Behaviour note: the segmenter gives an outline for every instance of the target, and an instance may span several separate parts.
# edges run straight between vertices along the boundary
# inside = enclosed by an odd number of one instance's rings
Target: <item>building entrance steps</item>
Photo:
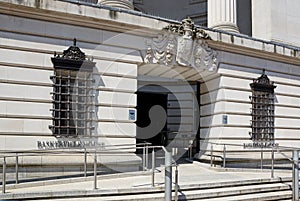
[[[291,184],[291,171],[275,171],[275,179],[270,179],[270,172],[250,171],[231,171],[228,169],[223,172],[216,168],[211,168],[200,163],[195,163],[191,164],[183,164],[179,165],[179,198],[182,200],[242,200],[257,200],[256,197],[260,200],[269,200],[286,199],[290,199],[292,195]],[[15,185],[7,185],[7,194],[0,194],[0,199],[27,200],[33,199],[38,200],[47,200],[51,199],[62,200],[153,200],[164,200],[164,171],[155,173],[155,187],[151,187],[151,174],[129,173],[123,173],[112,176],[98,176],[97,189],[93,191],[93,179],[85,178],[67,179],[70,181],[59,180],[44,182],[36,182],[36,185],[25,184]]]

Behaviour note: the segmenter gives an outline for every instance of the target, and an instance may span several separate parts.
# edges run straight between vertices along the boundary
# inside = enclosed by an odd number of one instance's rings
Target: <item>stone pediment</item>
[[[196,69],[214,71],[217,67],[217,52],[210,48],[206,40],[211,40],[210,36],[203,30],[195,26],[191,19],[184,19],[181,24],[171,24],[162,30],[162,33],[157,36],[158,37],[152,39],[152,41],[148,41],[146,54],[144,58],[144,62],[148,63],[166,65],[179,65],[188,67],[192,67]]]

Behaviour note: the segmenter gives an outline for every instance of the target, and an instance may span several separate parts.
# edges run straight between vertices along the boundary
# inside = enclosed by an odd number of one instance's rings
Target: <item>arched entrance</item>
[[[155,146],[166,146],[168,141],[167,140],[167,124],[168,102],[168,92],[163,87],[156,85],[148,85],[140,88],[137,92],[137,123],[136,121],[137,129],[137,143],[141,143],[146,142],[150,143]]]
[[[210,37],[202,30],[196,27],[190,19],[186,19],[179,25],[170,25],[156,38],[148,42],[148,47],[144,54],[144,63],[138,67],[138,101],[137,106],[138,110],[137,133],[138,138],[144,135],[138,126],[148,126],[157,121],[150,122],[147,114],[155,104],[160,105],[166,111],[166,120],[162,119],[160,115],[157,115],[158,122],[166,122],[161,128],[159,135],[156,130],[151,133],[148,139],[153,143],[166,146],[171,149],[175,150],[175,154],[180,155],[188,150],[193,150],[193,154],[199,151],[199,145],[200,133],[199,129],[200,113],[200,83],[205,81],[206,78],[214,74],[217,66],[216,52],[208,47],[206,40],[210,40]],[[166,142],[159,142],[158,138],[162,138],[162,133],[167,133],[163,138]]]

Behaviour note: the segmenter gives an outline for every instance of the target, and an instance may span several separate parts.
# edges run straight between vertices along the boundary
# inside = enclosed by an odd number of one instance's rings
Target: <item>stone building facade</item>
[[[112,146],[131,145],[128,149],[102,155],[99,160],[103,163],[116,164],[126,162],[133,167],[141,162],[135,151],[136,142],[149,141],[154,144],[168,146],[174,150],[175,155],[192,145],[194,157],[204,157],[210,149],[210,143],[242,145],[252,143],[253,122],[253,89],[250,85],[262,75],[266,75],[270,81],[274,83],[274,121],[271,127],[275,132],[269,131],[276,143],[283,146],[299,146],[298,132],[300,123],[299,68],[300,64],[298,47],[273,42],[269,40],[298,44],[300,40],[294,34],[297,30],[289,29],[280,29],[273,16],[266,21],[256,22],[257,8],[260,1],[252,1],[252,35],[266,40],[255,39],[239,33],[236,5],[234,0],[226,0],[224,5],[218,7],[218,0],[210,0],[208,4],[208,28],[195,26],[190,19],[181,22],[155,17],[135,11],[132,1],[103,1],[100,5],[93,2],[76,3],[69,1],[25,1],[3,0],[0,3],[0,66],[0,147],[1,151],[14,150],[32,150],[48,146],[47,142],[83,140],[90,139],[99,146]],[[94,63],[92,70],[91,84],[94,92],[88,95],[94,97],[94,107],[92,116],[93,123],[89,124],[90,134],[85,136],[72,131],[70,135],[55,135],[52,128],[55,117],[52,110],[56,108],[53,98],[55,67],[51,59],[63,54],[70,47],[77,47],[85,56],[80,61],[86,60]],[[242,153],[243,147],[232,146],[227,149]],[[214,150],[222,152],[223,146],[214,144]],[[264,22],[271,26],[264,32],[261,28]],[[296,16],[287,15],[287,19],[296,19]],[[165,117],[164,123],[160,123],[160,117]],[[152,120],[153,128],[146,125]],[[286,9],[293,5],[286,4]],[[264,6],[272,11],[272,7]],[[279,34],[287,31],[287,35]],[[151,107],[154,112],[151,117]],[[149,111],[142,110],[148,107]],[[293,35],[295,40],[289,37]]]

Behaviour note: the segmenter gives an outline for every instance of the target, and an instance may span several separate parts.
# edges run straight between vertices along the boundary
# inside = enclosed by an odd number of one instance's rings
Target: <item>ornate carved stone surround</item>
[[[172,65],[179,65],[188,67],[192,67],[198,70],[207,70],[212,71],[216,69],[218,64],[217,57],[217,52],[209,47],[207,40],[211,40],[210,36],[203,30],[195,26],[191,19],[183,19],[181,24],[171,24],[166,27],[162,30],[162,33],[155,38],[150,41],[147,41],[147,49],[146,54],[144,58],[145,63],[159,64],[171,66]]]

